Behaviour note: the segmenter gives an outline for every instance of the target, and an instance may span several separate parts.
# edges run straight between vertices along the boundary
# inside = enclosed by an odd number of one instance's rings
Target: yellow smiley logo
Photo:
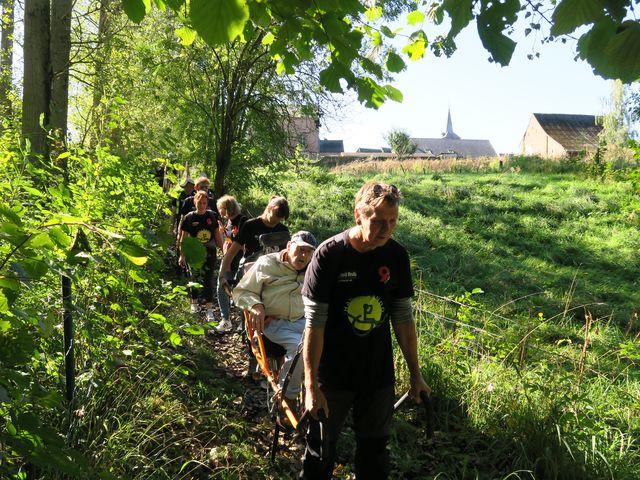
[[[205,244],[209,242],[211,238],[211,232],[203,229],[198,231],[196,237],[201,243]]]

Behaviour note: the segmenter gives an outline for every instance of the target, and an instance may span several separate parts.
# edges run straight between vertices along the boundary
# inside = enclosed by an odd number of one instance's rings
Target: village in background
[[[556,158],[580,155],[597,150],[602,129],[602,123],[596,115],[545,113],[533,113],[526,129],[522,136],[518,153],[545,158]],[[339,164],[361,159],[377,158],[381,159],[398,157],[398,153],[393,151],[391,147],[381,147],[361,146],[353,152],[345,152],[343,139],[320,139],[320,122],[310,117],[298,117],[291,120],[289,128],[290,147],[329,164]],[[447,113],[445,130],[440,137],[426,138],[410,137],[410,141],[415,147],[415,152],[401,156],[415,159],[471,158],[503,156],[497,153],[488,139],[468,139],[462,138],[454,132],[451,111]]]

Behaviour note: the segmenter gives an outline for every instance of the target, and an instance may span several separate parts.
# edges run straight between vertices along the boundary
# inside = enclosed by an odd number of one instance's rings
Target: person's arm
[[[394,332],[410,373],[410,395],[416,403],[421,403],[420,393],[424,391],[430,396],[431,390],[423,378],[419,363],[417,347],[417,335],[414,321],[407,321],[409,322],[393,323]]]
[[[240,308],[247,309],[252,327],[260,334],[264,330],[265,308],[262,300],[261,293],[265,286],[263,280],[264,276],[260,275],[260,264],[256,263],[243,277],[233,291],[233,298],[236,305]]]
[[[240,244],[234,241],[231,245],[222,259],[221,264],[219,271],[219,278],[222,286],[227,283],[225,277],[224,279],[224,274],[230,271],[232,262],[236,255],[241,251],[242,247]]]
[[[320,361],[324,345],[324,339],[325,327],[307,325],[305,331],[303,347],[304,375],[306,392],[305,393],[305,408],[314,418],[318,418],[317,414],[318,410],[323,409],[326,416],[330,416],[326,398],[320,389],[317,378]]]
[[[222,231],[218,228],[216,228],[215,231],[214,236],[216,245],[221,251],[223,247],[223,240],[224,242]]]
[[[178,246],[180,254],[179,256],[179,260],[178,261],[179,265],[184,266],[186,264],[184,255],[182,251],[182,244],[185,238],[189,235],[187,231],[180,229],[178,235]]]

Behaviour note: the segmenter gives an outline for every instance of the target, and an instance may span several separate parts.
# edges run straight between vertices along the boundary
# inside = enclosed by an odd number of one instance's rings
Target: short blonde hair
[[[395,185],[375,181],[371,181],[364,184],[357,193],[355,199],[355,209],[359,211],[363,216],[368,217],[372,215],[375,208],[384,202],[392,206],[400,205],[401,194]]]
[[[241,213],[241,206],[233,196],[229,195],[224,195],[217,200],[216,205],[219,211],[223,206],[227,212],[227,215],[231,218]]]

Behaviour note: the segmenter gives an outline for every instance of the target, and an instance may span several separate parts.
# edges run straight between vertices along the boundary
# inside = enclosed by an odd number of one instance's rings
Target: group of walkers
[[[355,470],[357,479],[386,479],[390,472],[388,447],[395,392],[395,381],[391,333],[392,329],[410,373],[410,396],[419,404],[421,395],[431,393],[421,373],[417,350],[417,337],[411,302],[413,291],[408,252],[391,237],[398,221],[400,193],[395,186],[379,182],[370,182],[363,185],[355,197],[354,226],[318,244],[313,234],[300,230],[276,247],[276,251],[261,256],[260,234],[289,232],[284,223],[290,215],[287,199],[280,196],[272,197],[260,217],[246,219],[235,198],[227,195],[213,201],[208,189],[209,181],[203,175],[194,182],[188,179],[183,185],[184,197],[175,204],[178,245],[182,246],[187,235],[197,238],[207,249],[207,260],[199,270],[207,320],[213,323],[214,275],[217,248],[222,254],[216,288],[221,317],[213,332],[243,331],[243,325],[233,325],[230,316],[230,300],[246,311],[253,330],[283,347],[286,352],[281,372],[286,372],[302,341],[303,363],[299,362],[290,377],[286,395],[291,403],[305,384],[304,408],[312,415],[306,436],[307,442],[300,479],[331,479],[336,456],[336,444],[347,415],[351,410],[356,441]],[[198,312],[198,291],[192,288],[191,311]],[[323,435],[328,435],[328,448],[322,449]],[[188,267],[181,251],[178,262]]]

